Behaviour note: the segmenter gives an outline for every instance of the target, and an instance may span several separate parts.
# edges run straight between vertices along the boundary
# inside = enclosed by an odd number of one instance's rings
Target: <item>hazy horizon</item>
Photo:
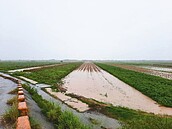
[[[109,1],[101,0],[86,0],[88,1],[75,0],[71,1],[67,0],[62,1],[58,0],[43,1],[41,0],[34,1],[34,0],[19,1],[11,0],[1,0],[0,5],[0,60],[49,60],[53,59],[60,60],[66,59],[87,60],[172,60],[172,7],[171,9],[172,1],[168,0],[149,0],[141,1],[133,0],[129,1],[125,0],[119,1],[107,0]]]

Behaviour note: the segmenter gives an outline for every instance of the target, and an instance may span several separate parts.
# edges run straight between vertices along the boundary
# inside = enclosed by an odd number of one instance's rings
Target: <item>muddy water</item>
[[[8,92],[9,92],[17,87],[17,86],[14,82],[7,80],[9,79],[5,79],[1,77],[0,78],[0,120],[2,116],[5,112],[7,110],[11,107],[6,104],[7,100],[8,100],[15,96],[15,95],[8,94]],[[1,126],[0,124],[0,128],[4,128]]]
[[[40,84],[34,85],[30,84],[30,86],[36,88],[38,92],[38,94],[39,94],[45,99],[59,105],[63,111],[65,110],[73,112],[84,124],[91,126],[92,129],[101,129],[101,126],[104,127],[112,129],[116,129],[120,127],[120,125],[118,121],[114,119],[108,117],[100,113],[92,111],[81,113],[80,113],[73,109],[68,106],[57,99],[54,98],[40,89],[43,87],[48,87],[48,85]],[[99,124],[96,125],[91,123],[90,118],[96,120]],[[22,83],[26,83],[24,82],[22,81]]]
[[[172,68],[159,67],[149,66],[139,66],[143,68],[150,69],[160,71],[168,72],[172,72]]]
[[[67,76],[63,81],[65,82],[63,86],[63,87],[67,89],[67,93],[73,93],[77,95],[83,96],[87,98],[92,98],[98,101],[109,103],[115,106],[120,106],[127,107],[132,109],[141,110],[149,113],[160,114],[165,114],[172,115],[172,108],[169,108],[163,107],[159,105],[154,101],[128,85],[111,75],[105,71],[95,66],[94,64],[91,64],[87,63],[89,64],[84,64],[85,66],[82,65],[79,69],[74,71]],[[94,71],[95,67],[99,69],[100,70],[95,70]]]

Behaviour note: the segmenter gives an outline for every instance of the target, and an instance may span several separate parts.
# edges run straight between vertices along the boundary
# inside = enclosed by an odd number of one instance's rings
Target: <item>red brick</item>
[[[18,117],[17,121],[17,125],[16,129],[31,129],[30,122],[29,121],[29,117],[27,116],[20,116],[22,117]]]

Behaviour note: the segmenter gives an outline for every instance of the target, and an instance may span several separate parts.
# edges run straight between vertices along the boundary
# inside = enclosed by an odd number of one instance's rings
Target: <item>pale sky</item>
[[[137,60],[150,59],[160,60],[167,59],[172,60],[172,0],[0,0],[0,59],[32,59],[34,60],[41,59],[111,59],[115,60],[120,59]]]

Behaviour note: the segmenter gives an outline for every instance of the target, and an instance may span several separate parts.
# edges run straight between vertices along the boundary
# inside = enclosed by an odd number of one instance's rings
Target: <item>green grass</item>
[[[13,124],[14,125],[19,115],[17,101],[17,97],[15,97],[14,99],[13,97],[13,101],[12,99],[13,103],[12,106],[4,113],[2,117],[3,119],[3,123],[8,124]]]
[[[74,114],[68,111],[62,111],[60,107],[57,105],[42,98],[42,96],[38,94],[36,90],[26,85],[23,85],[23,86],[31,95],[33,99],[38,105],[42,110],[42,112],[48,119],[48,120],[54,124],[55,128],[60,129],[89,129],[89,127],[88,127],[82,123],[80,122],[79,118],[73,115]]]
[[[53,85],[58,84],[56,83],[61,81],[60,80],[66,76],[75,69],[80,66],[81,63],[68,63],[70,64],[66,64],[62,65],[49,68],[42,69],[35,71],[34,71],[30,73],[21,72],[17,72],[13,75],[18,76],[24,76],[28,78],[36,81],[40,83],[43,83]]]
[[[16,69],[24,68],[38,66],[47,65],[59,63],[60,62],[56,62],[42,61],[0,61],[0,71],[4,72],[5,71]]]
[[[122,121],[122,128],[125,129],[171,129],[172,127],[172,118],[170,117],[164,116],[160,116],[146,113],[139,111],[134,110],[122,107],[117,107],[109,106],[101,109],[101,111],[102,113],[111,117],[119,120]]]
[[[14,97],[8,100],[7,101],[8,106],[9,105],[14,105],[12,104],[17,103],[17,96],[14,96]]]
[[[172,107],[172,80],[165,79],[163,78],[150,75],[133,71],[124,69],[118,67],[112,66],[105,64],[97,63],[97,65],[106,71],[115,76],[126,83],[138,90],[149,97],[156,101],[160,104],[165,106]]]
[[[31,129],[41,129],[41,126],[39,122],[34,118],[33,117],[29,117],[30,125],[31,125]]]
[[[118,120],[121,122],[122,126],[123,129],[158,129],[157,127],[161,127],[160,129],[171,129],[172,127],[172,116],[163,116],[151,114],[145,112],[134,110],[128,108],[122,107],[115,107],[111,105],[102,103],[103,102],[98,102],[94,100],[85,98],[72,94],[68,94],[68,95],[78,99],[82,101],[83,102],[87,103],[92,110],[100,112],[105,115]],[[92,120],[90,120],[94,123],[96,121]]]

